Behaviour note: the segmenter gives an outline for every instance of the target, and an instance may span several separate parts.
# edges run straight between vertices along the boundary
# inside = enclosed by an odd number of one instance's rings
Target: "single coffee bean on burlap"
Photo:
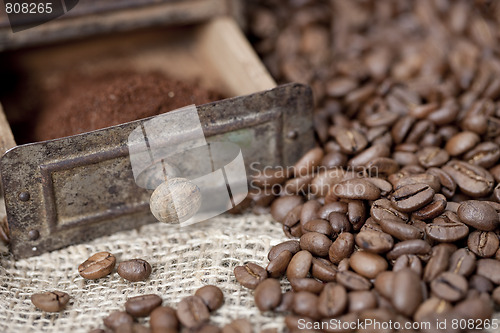
[[[172,308],[168,306],[161,306],[156,308],[151,312],[150,317],[150,325],[153,332],[160,332],[163,330],[167,331],[170,330],[176,331],[179,325],[179,320],[178,322],[176,311]]]
[[[143,281],[147,279],[150,275],[152,271],[151,265],[146,261],[142,259],[132,259],[119,263],[117,270],[118,274],[123,278],[129,281],[134,282]]]
[[[208,308],[200,297],[196,296],[188,296],[180,301],[177,306],[176,314],[178,319],[182,324],[188,328],[195,328],[200,326],[209,320],[210,314]]]
[[[333,283],[327,283],[324,287],[319,297],[318,302],[318,310],[321,316],[330,318],[337,316],[341,314],[346,310],[348,301],[346,289],[341,285]]]
[[[114,331],[120,326],[123,325],[132,325],[133,323],[133,317],[127,313],[123,311],[116,311],[114,312],[113,312],[108,316],[103,319],[103,322],[106,327],[109,328]]]
[[[95,254],[90,257],[78,267],[79,274],[84,278],[89,279],[96,279],[101,278],[111,273],[116,263],[116,259],[114,255],[108,252],[100,252]]]
[[[253,331],[251,323],[247,319],[243,318],[238,318],[240,319],[235,319],[228,324],[223,327],[221,331],[223,333],[252,333]]]
[[[153,294],[146,295],[142,295],[130,298],[126,301],[125,306],[126,312],[132,316],[137,318],[140,317],[144,317],[149,316],[151,312],[162,304],[162,299],[160,296]]]
[[[63,310],[66,306],[69,301],[70,297],[67,293],[59,291],[51,291],[53,292],[38,293],[31,295],[31,302],[39,309],[46,312],[58,312]]]
[[[261,312],[269,311],[274,309],[280,304],[282,295],[279,281],[276,279],[270,278],[263,281],[259,284],[255,290],[254,296],[256,305]]]
[[[234,274],[237,281],[243,286],[250,289],[255,289],[260,282],[267,278],[268,275],[267,270],[256,264],[252,263],[247,263],[243,266],[236,266],[234,269]]]
[[[224,303],[224,296],[220,288],[216,286],[212,285],[207,285],[200,288],[195,292],[195,296],[200,297],[208,307],[210,311],[214,311],[220,308]]]

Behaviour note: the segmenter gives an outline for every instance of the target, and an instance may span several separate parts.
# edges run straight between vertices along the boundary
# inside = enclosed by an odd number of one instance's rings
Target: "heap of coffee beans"
[[[284,320],[291,331],[297,330],[300,318],[313,323],[321,323],[337,317],[348,323],[366,319],[400,323],[429,321],[435,325],[437,319],[474,319],[473,328],[486,328],[500,295],[500,108],[499,3],[482,1],[289,1],[262,0],[253,5],[251,27],[256,48],[278,81],[297,81],[312,84],[317,107],[314,120],[319,146],[306,153],[292,168],[265,168],[252,179],[250,197],[254,212],[261,213],[269,209],[275,220],[282,223],[285,235],[294,239],[275,246],[270,251],[266,268],[250,262],[235,269],[236,279],[244,286],[255,290],[255,302],[260,310],[291,313]],[[293,289],[282,294],[278,279],[286,275]],[[448,320],[448,331],[459,332],[464,325],[453,328]]]

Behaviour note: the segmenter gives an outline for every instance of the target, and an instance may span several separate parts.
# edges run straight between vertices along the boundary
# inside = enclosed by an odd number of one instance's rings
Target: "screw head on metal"
[[[34,229],[35,230],[31,230],[28,232],[28,236],[30,240],[37,240],[39,238],[40,234],[38,230]]]
[[[18,197],[20,201],[27,202],[29,199],[30,201],[30,196],[29,192],[25,191],[18,193]]]
[[[292,139],[293,140],[297,139],[298,135],[298,134],[297,130],[290,130],[289,132],[288,130],[287,137],[288,139]]]

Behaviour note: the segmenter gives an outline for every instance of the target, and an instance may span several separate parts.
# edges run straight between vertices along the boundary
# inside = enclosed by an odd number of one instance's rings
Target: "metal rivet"
[[[293,139],[292,140],[297,138],[298,136],[298,132],[295,130],[290,130],[287,134],[287,138],[289,139]]]
[[[32,250],[33,251],[37,251],[37,247],[33,247]]]
[[[30,200],[30,196],[29,192],[24,191],[20,193],[19,193],[18,197],[20,201],[26,202],[26,201]]]
[[[38,230],[30,230],[28,234],[29,239],[32,240],[37,240],[39,238],[40,234]]]

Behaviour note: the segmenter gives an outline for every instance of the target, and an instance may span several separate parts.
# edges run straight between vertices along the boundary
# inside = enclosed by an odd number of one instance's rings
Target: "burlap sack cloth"
[[[255,333],[267,328],[284,329],[283,316],[266,313],[262,315],[255,306],[252,291],[242,287],[236,282],[233,272],[234,267],[250,261],[263,265],[267,264],[267,254],[270,247],[285,239],[279,223],[273,222],[270,216],[243,215],[239,216],[224,215],[206,222],[183,228],[158,223],[145,226],[137,230],[128,231],[97,239],[87,244],[76,245],[36,257],[15,261],[9,254],[1,257],[0,288],[0,332],[87,332],[94,328],[103,327],[102,319],[114,310],[123,310],[126,299],[136,295],[153,293],[162,295],[165,304],[175,307],[179,300],[194,293],[197,288],[207,284],[214,284],[221,288],[225,296],[225,305],[211,315],[211,322],[221,326],[237,318],[248,318],[253,325]],[[92,254],[101,251],[109,251],[115,254],[118,261],[141,257],[151,263],[153,270],[148,281],[132,283],[123,279],[115,272],[104,278],[94,281],[85,280],[78,274],[77,267]],[[65,311],[51,314],[38,311],[30,302],[31,293],[61,289],[70,295],[71,299]],[[282,280],[283,290],[289,288],[288,283]],[[500,322],[500,313],[495,315]]]

